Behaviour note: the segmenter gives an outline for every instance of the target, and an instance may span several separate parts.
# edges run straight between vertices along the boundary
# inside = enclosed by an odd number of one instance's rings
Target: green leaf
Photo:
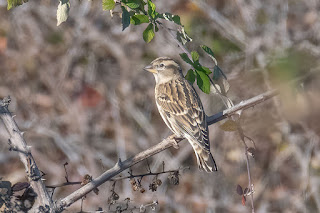
[[[151,22],[144,31],[143,33],[143,37],[144,41],[148,43],[153,39],[155,35],[153,27],[153,25]]]
[[[203,72],[206,72],[204,73],[208,75],[212,73],[210,69],[204,66],[202,66],[200,67]]]
[[[215,57],[214,58],[214,53],[213,52],[210,48],[205,45],[201,45],[201,48],[207,53],[210,58],[214,61],[215,65],[217,65],[217,61]]]
[[[115,6],[115,1],[113,0],[102,0],[102,6],[103,10],[113,10]]]
[[[198,62],[199,60],[199,55],[196,51],[192,51],[191,54],[193,62]]]
[[[28,2],[28,0],[7,0],[7,10],[13,9],[12,8],[23,4],[24,3]]]
[[[128,1],[124,2],[126,6],[127,5],[129,8],[133,9],[136,9],[140,7],[140,2],[141,4],[140,0],[127,0]]]
[[[176,15],[175,14],[172,18],[172,19],[174,22],[175,23],[179,25],[181,25],[180,16]]]
[[[213,52],[209,47],[205,45],[201,45],[200,47],[208,54],[212,56],[213,57],[214,57],[214,53]]]
[[[155,32],[158,32],[159,30],[158,26],[157,25],[156,23],[155,26]]]
[[[197,78],[197,84],[198,86],[204,93],[209,94],[210,92],[210,80],[208,76],[203,72],[196,70]]]
[[[69,0],[60,0],[59,3],[57,10],[57,26],[58,26],[62,23],[66,21],[68,17],[70,8],[70,4]]]
[[[188,42],[192,41],[192,40],[186,33],[184,29],[184,27],[180,27],[179,31],[177,33],[177,37],[178,41],[179,41],[184,45]]]
[[[194,82],[196,77],[195,72],[195,71],[191,69],[189,70],[188,71],[185,77],[185,79],[187,79],[192,85]]]
[[[213,76],[213,80],[217,80],[221,78],[223,76],[226,80],[227,78],[223,72],[217,64],[216,66],[214,66]]]
[[[148,5],[148,13],[149,15],[153,20],[156,16],[156,12],[155,11],[156,7],[154,3],[153,4],[151,0],[149,0],[147,1]]]
[[[173,21],[175,23],[179,25],[181,25],[180,18],[178,15],[174,15],[170,13],[166,13],[162,14],[159,14],[159,17],[169,21]]]
[[[232,120],[227,120],[226,122],[219,126],[222,130],[227,131],[236,131],[238,128],[238,126],[236,122]]]
[[[191,65],[193,65],[193,62],[191,61],[186,53],[181,53],[180,56],[185,62]]]
[[[148,23],[149,21],[149,16],[141,14],[136,14],[138,15],[133,15],[131,18],[131,22],[129,23],[136,25],[138,25],[144,23]]]
[[[122,10],[122,25],[123,29],[121,30],[125,30],[130,24],[130,14],[124,6],[121,6]]]

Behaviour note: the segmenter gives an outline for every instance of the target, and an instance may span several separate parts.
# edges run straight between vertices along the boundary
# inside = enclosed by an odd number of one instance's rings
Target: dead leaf
[[[227,120],[226,122],[219,126],[222,130],[227,131],[236,131],[238,127],[236,122],[232,120]]]

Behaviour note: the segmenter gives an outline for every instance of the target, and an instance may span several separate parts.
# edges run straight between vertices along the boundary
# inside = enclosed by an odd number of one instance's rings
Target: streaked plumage
[[[186,138],[192,146],[196,155],[199,168],[203,168],[207,172],[217,171],[217,167],[210,151],[210,144],[208,136],[209,134],[205,115],[201,101],[191,84],[184,78],[180,66],[173,60],[166,57],[160,57],[151,62],[151,64],[144,69],[153,73],[156,81],[155,94],[156,103],[161,116],[166,124],[175,135]]]

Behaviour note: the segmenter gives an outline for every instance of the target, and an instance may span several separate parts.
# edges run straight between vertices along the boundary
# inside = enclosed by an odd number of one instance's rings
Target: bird
[[[186,138],[193,148],[197,159],[197,163],[200,170],[204,169],[207,173],[219,170],[210,151],[209,132],[205,114],[201,100],[190,82],[184,78],[180,65],[172,59],[168,57],[159,57],[152,61],[149,65],[144,68],[144,70],[153,73],[156,82],[155,89],[155,98],[157,107],[160,114],[165,123],[172,132],[179,138]]]

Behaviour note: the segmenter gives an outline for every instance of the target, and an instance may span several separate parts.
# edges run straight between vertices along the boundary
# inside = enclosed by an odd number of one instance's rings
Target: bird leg
[[[179,142],[184,139],[175,135],[171,135],[170,137],[169,135],[169,140],[171,140],[174,148],[176,149],[180,148],[179,147],[178,141]]]

